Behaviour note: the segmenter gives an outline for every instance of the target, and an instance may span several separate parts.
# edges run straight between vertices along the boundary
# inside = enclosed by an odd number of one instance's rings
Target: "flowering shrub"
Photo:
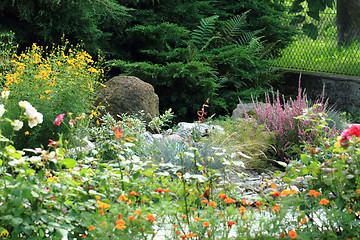
[[[83,112],[90,113],[92,108],[92,102],[94,99],[94,90],[99,85],[98,81],[102,71],[98,69],[92,57],[79,47],[72,48],[66,41],[63,46],[55,47],[51,49],[45,49],[35,44],[24,52],[19,54],[14,54],[1,57],[10,59],[11,64],[11,68],[0,74],[0,80],[5,90],[12,92],[6,103],[7,110],[6,117],[13,118],[18,115],[20,111],[15,107],[19,101],[29,101],[44,115],[42,127],[29,132],[30,128],[25,127],[17,133],[15,137],[18,148],[29,147],[37,147],[41,144],[46,146],[49,138],[52,138],[62,131],[66,131],[66,128],[56,128],[53,124],[53,117],[63,113],[71,112],[78,114]],[[27,131],[31,134],[25,135]],[[4,44],[3,48],[8,47]],[[9,54],[13,53],[9,50]]]
[[[280,98],[280,94],[273,95],[272,101],[268,95],[265,98],[265,105],[259,104],[253,101],[255,110],[254,118],[261,124],[265,125],[266,130],[274,135],[271,142],[275,150],[272,154],[277,160],[289,162],[289,160],[298,157],[301,151],[301,145],[308,144],[318,144],[319,133],[311,130],[317,125],[311,118],[305,119],[297,118],[302,115],[303,115],[304,111],[313,111],[314,115],[320,113],[325,114],[326,110],[323,105],[322,101],[314,107],[308,109],[306,96],[303,92],[302,94],[299,86],[299,92],[296,100],[290,99],[286,101],[283,95],[281,100]],[[330,134],[334,134],[336,130],[334,129],[328,133]],[[328,131],[330,129],[323,129],[324,131]]]

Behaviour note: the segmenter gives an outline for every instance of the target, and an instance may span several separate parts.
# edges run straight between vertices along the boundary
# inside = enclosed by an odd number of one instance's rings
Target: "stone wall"
[[[313,102],[321,98],[324,89],[325,98],[330,105],[339,110],[343,110],[360,111],[360,78],[325,74],[302,72],[300,76],[300,72],[286,72],[283,76],[283,83],[277,87],[281,93],[287,96],[294,96],[297,94],[299,79],[301,75],[301,88],[305,90],[309,99]]]

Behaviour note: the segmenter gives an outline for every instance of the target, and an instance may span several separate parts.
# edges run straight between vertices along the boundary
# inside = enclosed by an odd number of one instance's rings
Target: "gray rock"
[[[105,103],[106,109],[114,118],[118,119],[118,115],[122,113],[137,114],[142,110],[145,114],[145,121],[148,122],[154,117],[157,117],[159,114],[159,99],[154,90],[153,86],[143,81],[136,77],[132,76],[118,76],[112,78],[108,81],[103,84],[107,87],[99,87],[97,90],[99,97],[99,101]]]

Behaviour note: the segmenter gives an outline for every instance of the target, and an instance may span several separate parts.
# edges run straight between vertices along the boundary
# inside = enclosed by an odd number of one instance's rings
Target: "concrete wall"
[[[325,99],[327,99],[330,105],[339,110],[343,110],[360,111],[360,78],[325,74],[302,72],[301,75],[301,85],[302,89],[305,89],[309,100],[314,101],[322,97],[323,89],[325,94]],[[278,88],[281,93],[285,95],[297,95],[297,92],[300,74],[299,72],[286,72],[283,76],[283,84],[279,85]]]

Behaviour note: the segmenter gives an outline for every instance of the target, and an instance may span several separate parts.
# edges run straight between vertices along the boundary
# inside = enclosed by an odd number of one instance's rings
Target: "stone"
[[[105,104],[106,110],[108,112],[116,119],[119,119],[118,115],[123,113],[130,114],[137,114],[141,111],[143,111],[145,115],[145,121],[150,122],[152,118],[159,116],[159,97],[155,92],[153,86],[143,81],[136,77],[132,76],[115,76],[103,84],[107,87],[100,86],[97,90],[99,97],[99,101]]]
[[[184,138],[179,135],[175,134],[170,135],[166,136],[165,135],[164,139],[169,141],[173,141],[180,142],[184,141]]]
[[[242,118],[246,115],[244,113],[251,115],[255,112],[254,103],[241,103],[241,101],[233,111],[232,114],[231,119]],[[265,105],[265,104],[260,102],[255,104],[260,104],[264,109]]]

